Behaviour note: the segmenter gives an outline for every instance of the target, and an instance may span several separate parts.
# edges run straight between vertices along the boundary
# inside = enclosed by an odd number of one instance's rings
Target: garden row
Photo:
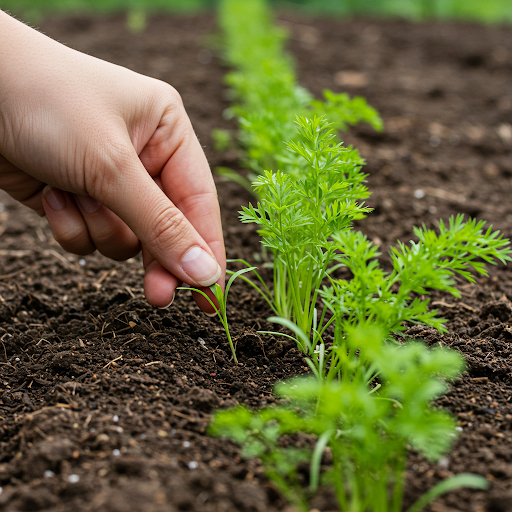
[[[432,460],[439,460],[449,449],[457,433],[454,418],[430,404],[447,389],[445,383],[458,376],[465,366],[457,352],[441,348],[430,349],[418,342],[399,343],[393,338],[413,322],[445,331],[443,321],[429,305],[428,290],[441,290],[460,298],[455,275],[474,283],[474,273],[486,275],[485,264],[510,261],[509,242],[482,222],[457,216],[439,224],[439,233],[424,227],[414,229],[417,241],[391,248],[391,272],[384,271],[378,264],[379,247],[353,228],[353,221],[362,219],[372,211],[362,203],[369,195],[361,169],[364,164],[356,149],[343,147],[335,133],[364,120],[382,130],[379,115],[360,98],[324,91],[325,101],[314,100],[306,90],[298,86],[291,61],[283,50],[284,33],[272,24],[267,6],[260,0],[241,2],[226,0],[221,3],[221,23],[225,36],[225,56],[234,69],[227,77],[235,105],[228,111],[240,121],[239,142],[245,150],[246,179],[222,168],[222,175],[245,185],[251,180],[258,205],[242,208],[241,222],[256,223],[275,279],[269,287],[254,270],[257,279],[249,280],[248,273],[236,272],[260,292],[276,315],[268,320],[286,326],[305,357],[313,376],[279,383],[275,391],[283,400],[283,404],[252,413],[243,407],[217,413],[211,427],[212,434],[230,437],[245,445],[245,456],[259,456],[269,477],[292,504],[305,511],[321,480],[333,486],[341,511],[400,511],[402,503],[408,445]],[[437,485],[408,510],[419,511],[434,497],[457,486],[485,487],[486,481],[474,475],[458,475]],[[283,442],[287,435],[312,434],[317,442],[311,451],[299,450]],[[299,464],[309,461],[309,485],[305,489],[297,475]],[[320,462],[326,448],[332,456],[331,470],[320,475]],[[224,133],[216,133],[218,143],[230,144]]]

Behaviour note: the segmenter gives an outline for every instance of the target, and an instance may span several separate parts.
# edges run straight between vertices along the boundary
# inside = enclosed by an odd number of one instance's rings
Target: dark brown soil
[[[235,284],[230,299],[229,316],[241,363],[234,367],[220,323],[201,314],[188,296],[182,292],[169,312],[147,306],[142,293],[142,269],[138,258],[119,265],[96,254],[83,259],[63,252],[53,240],[46,222],[1,194],[0,198],[0,511],[245,512],[291,510],[264,476],[258,461],[241,459],[237,445],[208,437],[205,432],[212,410],[241,403],[257,407],[273,402],[272,387],[277,380],[307,371],[298,351],[288,344],[257,334],[270,311],[244,284]],[[344,137],[367,157],[373,212],[360,228],[386,248],[398,238],[407,242],[416,223],[435,225],[438,218],[461,212],[491,221],[495,227],[512,237],[512,29],[464,24],[415,24],[400,22],[306,20],[283,15],[282,21],[292,32],[290,48],[296,56],[301,82],[318,95],[324,87],[364,95],[382,114],[387,128],[382,135],[362,126]],[[462,300],[436,293],[432,302],[449,321],[449,334],[441,336],[431,329],[411,328],[407,334],[460,350],[466,357],[468,370],[439,403],[458,417],[461,435],[452,453],[438,464],[430,464],[411,453],[406,491],[406,505],[443,477],[469,471],[486,476],[492,482],[489,492],[456,491],[434,502],[429,511],[507,512],[512,506],[512,270],[493,267],[490,277],[462,286]],[[75,48],[170,82],[179,90],[212,165],[236,166],[237,151],[214,153],[210,136],[212,128],[235,128],[221,116],[227,105],[222,81],[224,70],[208,48],[208,37],[215,32],[212,15],[197,17],[152,19],[145,34],[128,34],[123,19],[76,18],[46,21],[41,27],[46,33]],[[250,198],[234,184],[219,182],[228,256],[253,259],[260,249],[254,228],[237,223],[237,209]],[[323,512],[337,509],[332,496],[324,491],[310,505]]]

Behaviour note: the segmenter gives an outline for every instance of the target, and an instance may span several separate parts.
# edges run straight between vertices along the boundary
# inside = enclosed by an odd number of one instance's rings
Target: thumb
[[[106,189],[116,192],[97,199],[117,214],[133,231],[152,257],[179,280],[193,286],[206,287],[218,281],[222,274],[222,270],[211,249],[183,213],[159,187],[145,169],[137,156],[133,155],[129,162],[125,162],[120,173],[114,173],[117,177]]]

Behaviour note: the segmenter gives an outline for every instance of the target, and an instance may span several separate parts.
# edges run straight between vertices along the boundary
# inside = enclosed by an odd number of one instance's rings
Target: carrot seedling
[[[297,166],[293,175],[280,172],[267,171],[255,181],[253,185],[261,198],[256,206],[243,207],[240,218],[243,223],[257,223],[260,227],[259,232],[262,237],[262,244],[273,253],[274,284],[272,302],[277,315],[293,321],[309,336],[312,330],[316,313],[316,303],[322,282],[336,266],[336,244],[332,235],[351,228],[353,220],[363,218],[371,209],[364,206],[361,201],[370,194],[364,184],[365,175],[361,171],[362,161],[357,153],[338,144],[330,125],[325,119],[298,117],[296,123],[300,139],[286,144]]]
[[[191,287],[189,288],[181,287],[177,289],[187,289],[201,294],[210,304],[214,309],[222,324],[225,330],[228,341],[232,352],[233,358],[235,363],[238,364],[238,361],[236,353],[236,349],[231,336],[227,316],[227,300],[229,291],[235,279],[245,273],[256,270],[256,267],[248,267],[250,268],[245,268],[233,273],[227,282],[224,291],[220,285],[216,283],[209,288],[213,293],[217,301],[218,307],[205,292],[199,289]]]

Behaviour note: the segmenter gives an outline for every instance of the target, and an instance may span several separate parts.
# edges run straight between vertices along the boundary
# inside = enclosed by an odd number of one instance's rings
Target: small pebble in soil
[[[0,494],[2,494],[3,490],[2,486],[1,488],[0,486]]]
[[[176,429],[172,429],[171,432],[172,435],[175,435],[176,433]]]
[[[141,439],[145,440],[147,436],[145,434],[141,434],[140,437]]]
[[[205,346],[206,343],[204,339],[200,337],[199,337],[197,341],[203,346]]]
[[[183,444],[183,445],[185,448],[189,448],[191,445],[192,444],[188,441],[184,441]]]
[[[80,480],[80,476],[77,474],[72,474],[68,476],[68,482],[73,484],[78,482]]]
[[[116,422],[120,421],[119,420],[119,417],[116,415],[113,416],[113,421]]]
[[[0,213],[4,212],[5,210],[5,205],[2,203],[0,203]]]
[[[113,453],[113,455],[117,457],[118,455],[119,457],[121,453],[119,449],[114,449],[112,453]]]
[[[55,474],[54,472],[50,470],[45,470],[43,474],[44,478],[51,478],[55,476]]]
[[[463,431],[463,427],[459,426],[458,426],[454,428],[458,431],[461,432]]]
[[[198,463],[196,461],[192,461],[188,463],[188,467],[191,469],[196,469],[198,467]]]
[[[414,464],[412,467],[413,471],[417,471],[419,467],[417,464]]]
[[[78,265],[85,266],[86,264],[86,260],[82,258],[80,258],[78,262],[80,264]]]
[[[431,136],[429,139],[429,143],[431,147],[437,147],[440,145],[441,141],[441,139],[437,136]]]
[[[444,457],[439,460],[438,465],[443,468],[448,468],[449,464],[449,461],[447,457]]]
[[[421,198],[425,197],[425,192],[421,189],[416,189],[413,194],[416,199],[423,199]]]

